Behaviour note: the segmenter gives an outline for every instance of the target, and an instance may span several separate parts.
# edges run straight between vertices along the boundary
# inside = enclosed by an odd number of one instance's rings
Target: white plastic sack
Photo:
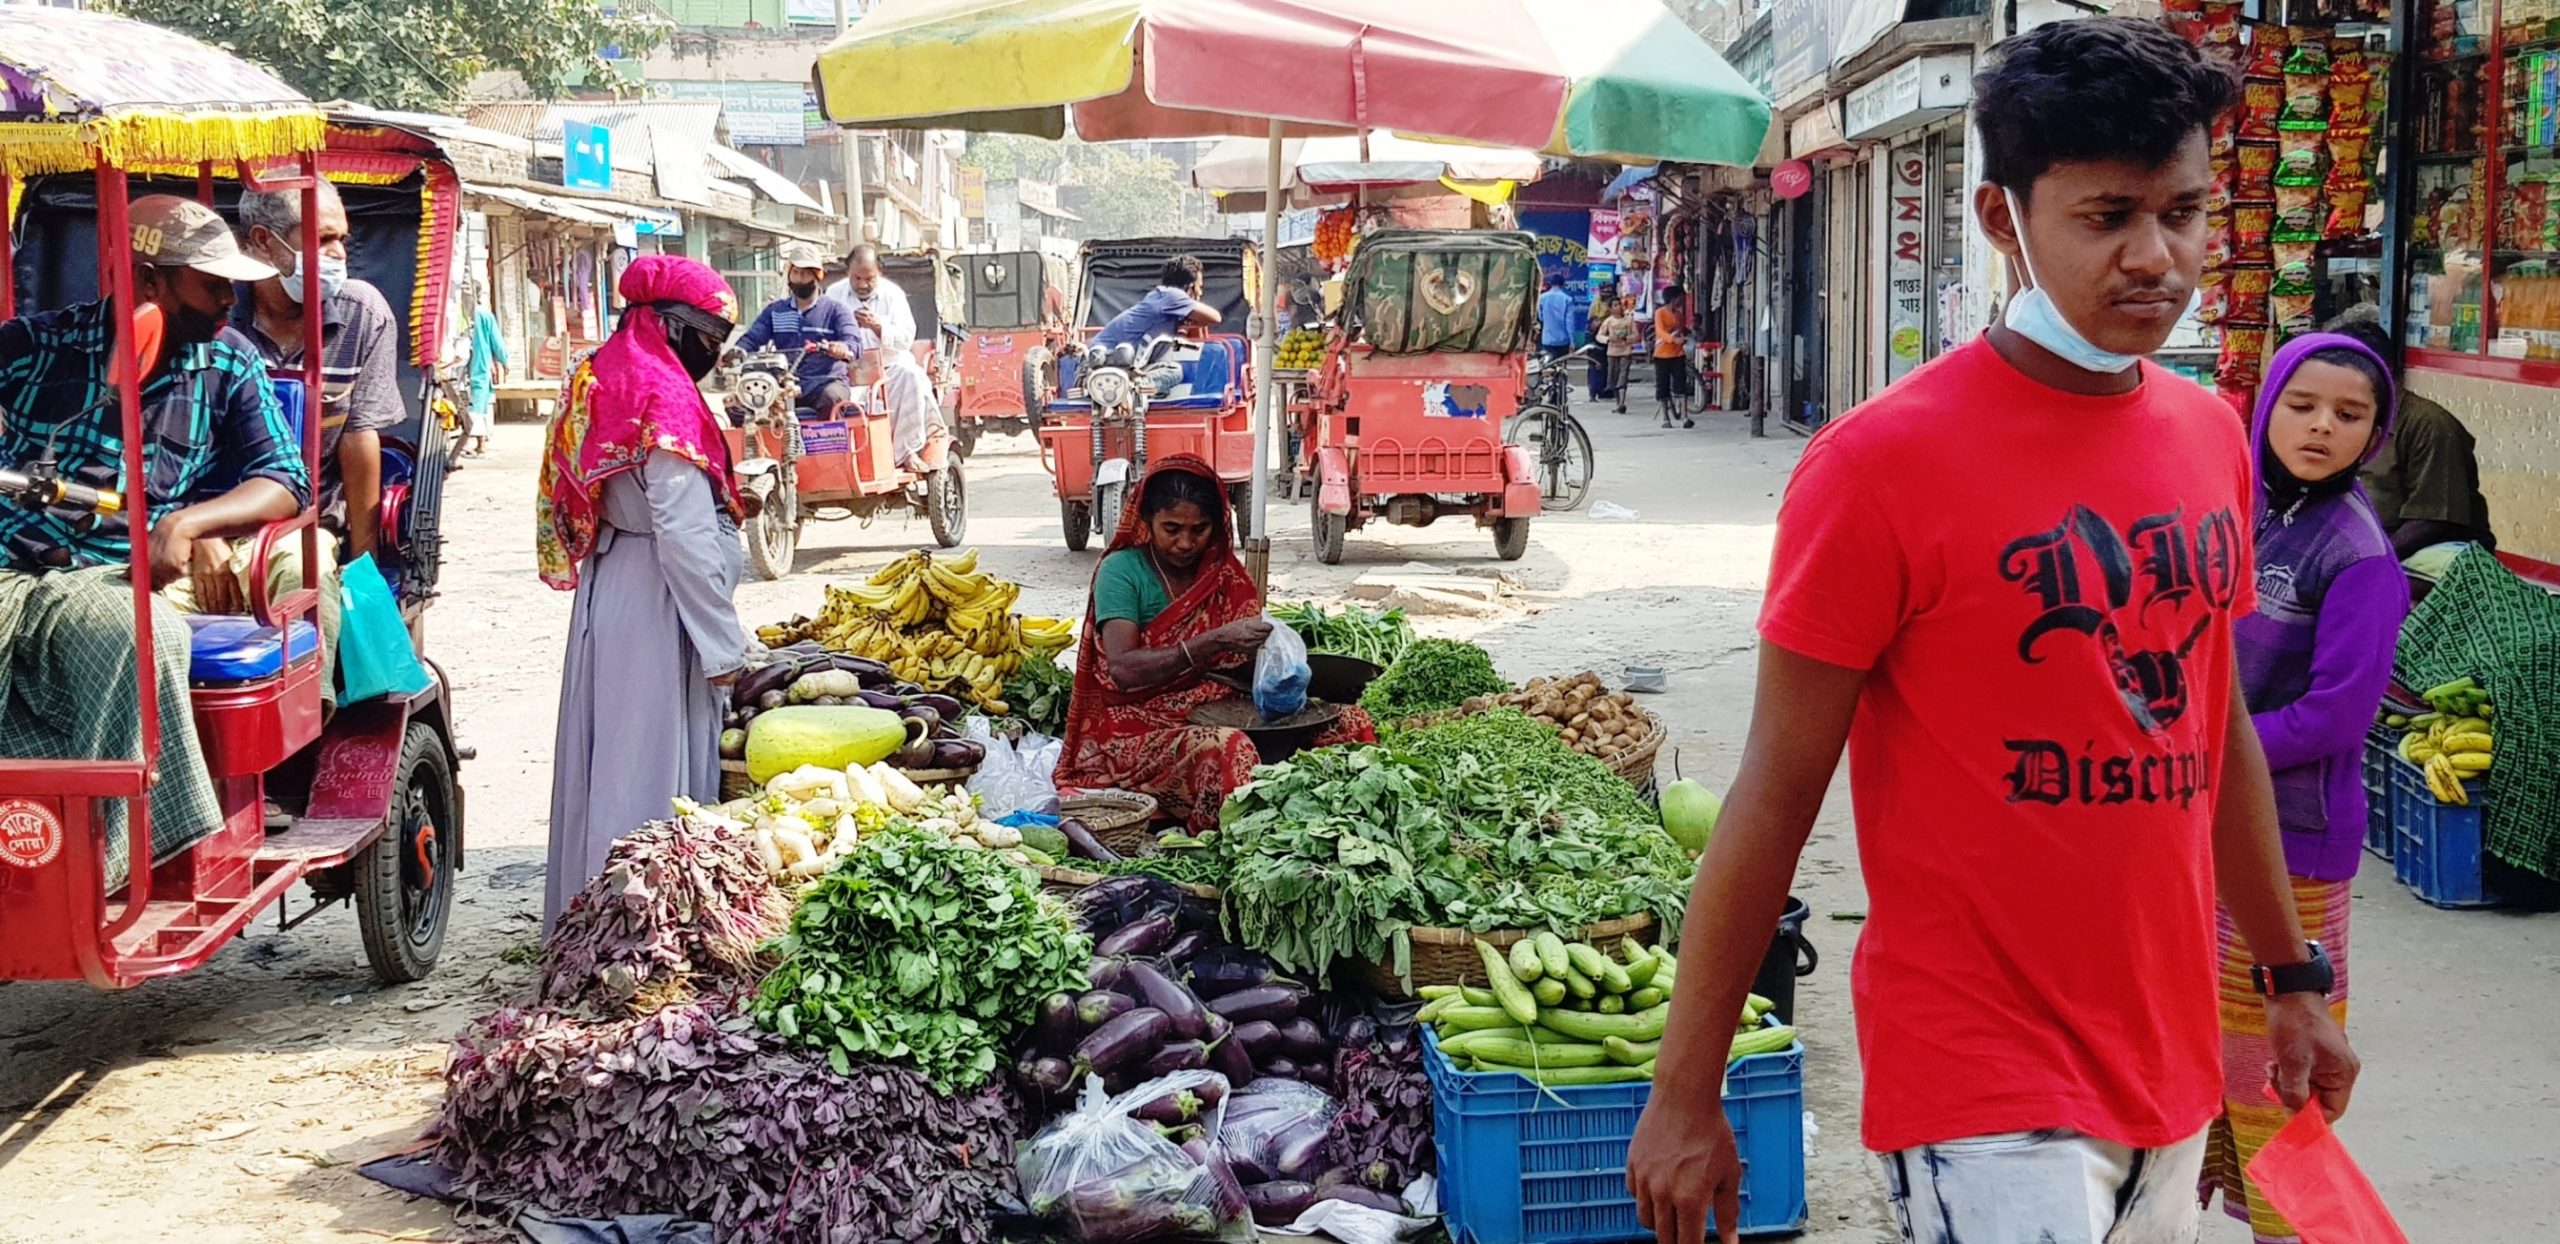
[[[1187,1146],[1175,1145],[1150,1124],[1131,1116],[1134,1109],[1168,1093],[1213,1083],[1224,1090],[1225,1078],[1211,1071],[1185,1071],[1151,1081],[1115,1098],[1104,1093],[1099,1078],[1088,1076],[1075,1110],[1047,1125],[1021,1148],[1017,1164],[1020,1191],[1033,1214],[1065,1228],[1069,1238],[1094,1244],[1131,1244],[1158,1239],[1213,1239],[1243,1243],[1254,1237],[1244,1198],[1213,1141],[1205,1136]],[[1212,1106],[1203,1124],[1208,1136],[1216,1135],[1222,1111]]]
[[[1038,734],[1026,734],[1019,743],[994,734],[986,717],[971,715],[964,724],[964,737],[980,744],[985,750],[985,758],[966,784],[970,793],[979,797],[982,816],[996,820],[1019,810],[1053,816],[1058,814],[1058,794],[1052,778],[1062,745],[1057,741]]]

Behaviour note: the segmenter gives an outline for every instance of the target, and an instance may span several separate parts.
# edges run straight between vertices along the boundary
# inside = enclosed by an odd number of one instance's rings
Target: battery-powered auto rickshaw
[[[9,466],[2,504],[47,507],[68,520],[122,523],[130,542],[134,680],[101,693],[138,696],[141,754],[127,758],[23,757],[0,760],[0,980],[80,980],[111,989],[195,969],[271,908],[288,928],[340,901],[353,903],[374,975],[391,983],[423,977],[439,956],[463,853],[464,811],[447,680],[430,659],[423,691],[344,704],[323,721],[321,689],[334,657],[316,643],[319,592],[311,586],[270,597],[261,572],[250,575],[249,616],[190,618],[191,717],[220,808],[215,825],[153,825],[150,806],[167,730],[156,694],[147,510],[132,483],[146,478],[139,385],[157,358],[145,315],[110,315],[109,397],[124,449],[112,479],[57,476],[49,453]],[[299,271],[306,306],[322,299],[313,221],[317,179],[332,162],[323,141],[357,134],[331,131],[321,110],[261,69],[177,33],[106,14],[42,7],[11,9],[0,35],[0,167],[14,182],[0,196],[17,208],[0,232],[0,317],[103,296],[115,308],[135,306],[129,204],[139,192],[175,188],[221,206],[244,184],[303,194]],[[427,265],[421,289],[385,287],[396,307],[429,306],[419,341],[438,341],[443,255],[449,255],[454,203],[420,198],[451,173],[425,151],[387,139],[350,183],[407,184],[414,203],[402,255]],[[386,447],[385,478],[402,482],[399,517],[387,487],[383,538],[413,634],[432,594],[437,494]],[[299,375],[275,382],[315,479],[324,401],[316,347]],[[317,515],[310,508],[255,535],[256,565],[296,541],[306,567],[319,565]],[[358,230],[356,273],[380,257]],[[289,911],[295,888],[308,885],[310,902]],[[75,288],[83,262],[95,280]]]
[[[882,277],[896,285],[905,295],[915,322],[914,358],[926,370],[937,405],[947,425],[953,423],[951,416],[959,390],[959,316],[962,305],[959,273],[951,258],[934,249],[880,255]]]
[[[1027,433],[1036,428],[1057,385],[1056,358],[1067,337],[1067,264],[1058,257],[1035,251],[967,254],[956,259],[965,292],[964,323],[959,356],[960,390],[956,407],[945,407],[962,453],[973,451],[978,437],[988,432]]]
[[[1044,466],[1053,476],[1068,550],[1083,551],[1095,534],[1110,535],[1127,498],[1134,496],[1150,460],[1176,454],[1194,454],[1210,464],[1240,502],[1250,487],[1253,451],[1253,376],[1245,327],[1255,265],[1250,245],[1240,238],[1089,241],[1081,248],[1075,318],[1078,348],[1063,351],[1057,362],[1059,387],[1037,432]],[[1179,338],[1163,348],[1140,348],[1113,370],[1131,374],[1143,387],[1122,395],[1115,386],[1102,402],[1082,384],[1082,372],[1091,360],[1083,346],[1118,314],[1134,306],[1160,284],[1165,262],[1183,254],[1197,258],[1203,267],[1203,300],[1222,312],[1222,321],[1200,338]]]
[[[1293,410],[1302,475],[1317,482],[1311,510],[1318,560],[1331,565],[1342,560],[1347,533],[1374,520],[1425,527],[1443,516],[1464,513],[1491,530],[1498,557],[1513,561],[1525,554],[1530,520],[1541,510],[1541,495],[1527,450],[1504,443],[1503,428],[1524,385],[1524,365],[1539,340],[1534,304],[1540,284],[1536,250],[1529,234],[1510,231],[1385,229],[1364,238],[1347,272],[1342,321],[1330,330],[1326,351],[1308,394]]]
[[[956,547],[966,535],[966,501],[962,467],[946,429],[932,424],[912,463],[897,463],[893,429],[875,367],[856,366],[855,401],[827,418],[809,418],[796,408],[798,390],[792,358],[768,348],[723,367],[719,384],[727,393],[726,406],[732,422],[727,436],[739,488],[757,507],[743,527],[748,562],[760,579],[777,580],[790,574],[803,525],[810,520],[858,519],[865,526],[885,511],[924,516],[939,547]]]

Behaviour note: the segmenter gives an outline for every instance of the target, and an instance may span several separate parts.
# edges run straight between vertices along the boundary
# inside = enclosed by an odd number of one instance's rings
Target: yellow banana
[[[2444,758],[2457,776],[2472,775],[2488,771],[2493,765],[2495,755],[2487,750],[2445,753]]]

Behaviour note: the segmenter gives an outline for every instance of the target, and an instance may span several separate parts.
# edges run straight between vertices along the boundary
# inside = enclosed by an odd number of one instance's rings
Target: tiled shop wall
[[[2560,562],[2560,388],[2539,387],[2417,369],[2408,376],[2409,388],[2444,405],[2464,423],[2475,439],[2483,493],[2490,507],[2491,521],[2502,549],[2540,560]]]

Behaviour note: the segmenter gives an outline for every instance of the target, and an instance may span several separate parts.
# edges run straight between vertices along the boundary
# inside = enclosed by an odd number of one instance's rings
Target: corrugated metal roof
[[[787,177],[750,156],[727,147],[715,144],[707,149],[712,163],[731,175],[744,178],[753,184],[756,190],[773,201],[806,210],[822,212],[826,209]]]

